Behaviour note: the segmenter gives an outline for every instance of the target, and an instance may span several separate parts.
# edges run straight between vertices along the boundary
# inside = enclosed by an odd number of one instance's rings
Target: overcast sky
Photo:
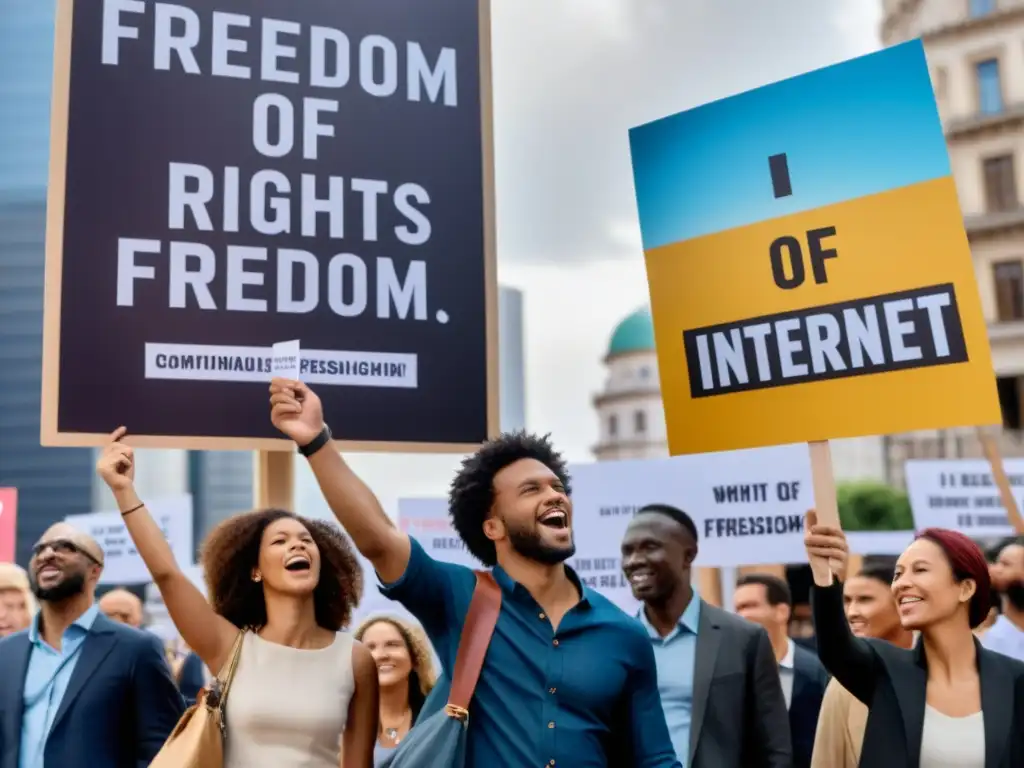
[[[598,427],[590,397],[604,385],[603,355],[610,333],[619,319],[648,301],[626,136],[631,126],[872,51],[879,47],[880,0],[492,0],[499,260],[499,280],[525,291],[528,427],[534,431],[550,432],[571,461],[590,461]],[[392,512],[397,497],[443,493],[460,457],[364,456],[350,458]],[[315,489],[307,487],[297,497],[299,511],[314,513],[321,503]]]

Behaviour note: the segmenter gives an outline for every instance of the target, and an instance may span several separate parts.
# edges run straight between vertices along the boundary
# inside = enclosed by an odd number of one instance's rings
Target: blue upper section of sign
[[[917,40],[707,104],[631,129],[629,138],[644,250],[950,175],[944,136],[934,100],[923,45]],[[793,193],[776,199],[767,158],[785,152]]]

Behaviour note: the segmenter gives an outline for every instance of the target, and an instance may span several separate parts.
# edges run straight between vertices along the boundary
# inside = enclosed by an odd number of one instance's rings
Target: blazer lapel
[[[88,680],[96,675],[99,667],[117,643],[117,639],[109,620],[102,616],[97,616],[92,628],[83,643],[69,683],[51,727],[51,732],[55,730]]]
[[[979,671],[986,749],[985,768],[1000,768],[1013,729],[1014,677],[1003,669],[992,653],[983,649],[975,638],[976,649]]]
[[[914,650],[915,663],[908,665],[904,663],[889,665],[889,670],[901,713],[906,737],[909,760],[908,765],[917,766],[920,761],[920,749],[923,729],[926,700],[927,673],[926,660],[924,654],[923,643],[920,639]]]
[[[712,612],[706,603],[702,602],[696,642],[692,702],[692,712],[690,729],[688,766],[693,764],[708,699],[720,642],[719,631],[721,625],[710,615]]]
[[[23,694],[31,653],[32,645],[26,632],[10,641],[0,656],[0,680],[4,680],[5,684],[0,686],[3,696],[2,710],[5,715],[2,727],[5,738],[10,739],[12,744],[20,743],[24,707]]]

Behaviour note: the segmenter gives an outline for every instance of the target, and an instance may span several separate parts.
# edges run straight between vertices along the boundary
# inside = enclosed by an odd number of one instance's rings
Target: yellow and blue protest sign
[[[991,357],[973,265],[922,45],[914,41],[682,112],[629,131],[635,187],[647,269],[670,451],[673,455],[936,428],[1001,422]]]

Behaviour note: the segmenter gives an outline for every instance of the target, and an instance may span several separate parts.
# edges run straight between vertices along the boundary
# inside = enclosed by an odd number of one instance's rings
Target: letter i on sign
[[[836,495],[836,489],[829,440],[808,442],[811,462],[815,507],[819,523],[836,526],[840,525]],[[768,157],[769,171],[774,197],[777,199],[789,197],[794,193],[786,153],[780,153]]]

